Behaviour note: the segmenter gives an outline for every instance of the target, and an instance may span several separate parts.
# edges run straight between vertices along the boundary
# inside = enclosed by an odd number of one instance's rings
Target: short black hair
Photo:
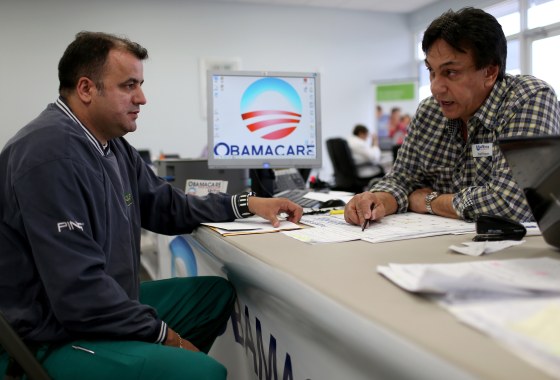
[[[363,133],[369,133],[369,132],[368,128],[363,125],[359,124],[355,126],[353,130],[353,135],[358,136]]]
[[[449,10],[433,21],[425,31],[422,42],[422,50],[426,55],[433,44],[440,38],[456,50],[464,53],[468,50],[472,51],[476,68],[480,69],[495,64],[499,66],[499,71],[497,80],[501,81],[505,75],[507,52],[507,41],[501,26],[495,17],[483,10],[471,7],[466,7],[456,12]]]
[[[59,88],[60,95],[64,95],[70,93],[76,86],[80,77],[87,77],[93,81],[98,89],[103,89],[102,75],[107,58],[111,50],[118,49],[131,53],[139,59],[143,60],[148,57],[148,53],[146,49],[137,43],[133,42],[126,38],[110,34],[99,32],[82,31],[77,34],[74,40],[66,49],[58,64]]]

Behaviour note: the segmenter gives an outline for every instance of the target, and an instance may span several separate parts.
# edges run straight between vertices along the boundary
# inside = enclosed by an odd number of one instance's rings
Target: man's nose
[[[435,77],[431,79],[430,86],[431,91],[434,96],[435,96],[442,93],[446,91],[446,86],[444,80],[443,81],[441,77]]]
[[[143,91],[141,87],[138,87],[137,91],[135,94],[133,99],[134,103],[135,104],[139,104],[143,105],[146,104],[147,101]]]

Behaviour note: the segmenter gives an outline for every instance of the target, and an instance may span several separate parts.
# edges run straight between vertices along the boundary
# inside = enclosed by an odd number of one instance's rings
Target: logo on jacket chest
[[[126,206],[131,206],[133,203],[133,198],[132,193],[125,193],[124,195],[124,199]]]

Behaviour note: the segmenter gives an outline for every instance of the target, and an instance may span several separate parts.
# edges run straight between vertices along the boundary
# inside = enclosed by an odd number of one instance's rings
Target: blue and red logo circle
[[[252,133],[256,133],[262,138],[268,140],[277,140],[285,137],[291,134],[298,126],[300,122],[302,113],[302,105],[301,100],[297,92],[290,84],[283,80],[271,77],[257,80],[247,88],[241,99],[240,109],[242,118],[248,130]]]

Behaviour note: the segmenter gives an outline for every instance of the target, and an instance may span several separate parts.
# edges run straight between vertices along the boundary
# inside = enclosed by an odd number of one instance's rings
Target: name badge
[[[493,144],[491,143],[485,143],[481,144],[473,144],[472,147],[472,151],[473,157],[491,157],[492,155],[492,150]]]

